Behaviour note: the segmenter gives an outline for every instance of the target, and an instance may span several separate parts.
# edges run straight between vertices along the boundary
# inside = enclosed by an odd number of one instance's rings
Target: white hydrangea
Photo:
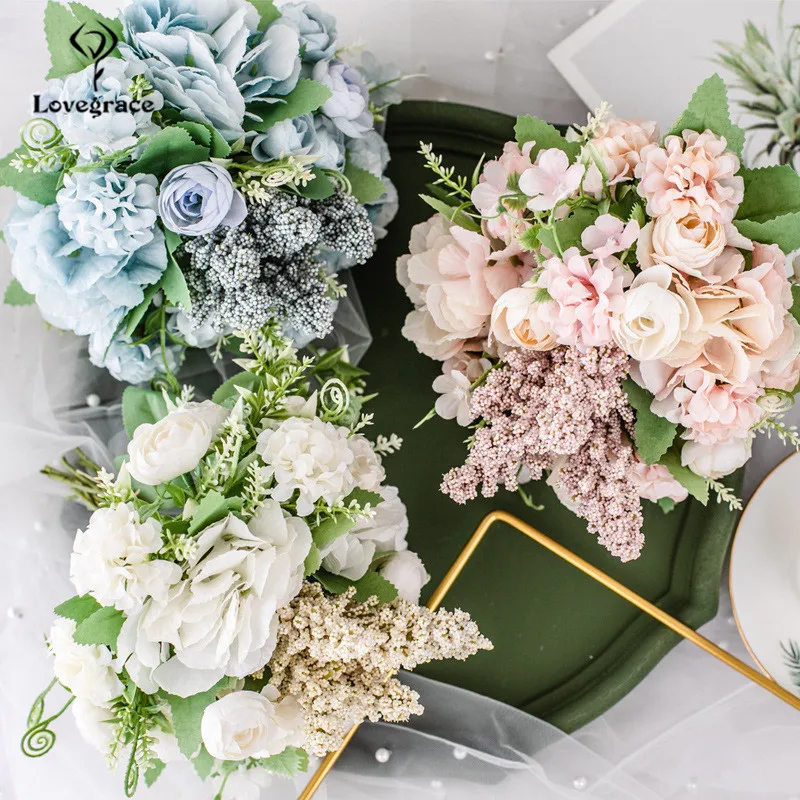
[[[161,523],[153,519],[141,522],[133,504],[122,503],[112,508],[101,508],[94,512],[85,531],[78,531],[70,564],[70,576],[79,595],[90,594],[104,606],[111,606],[128,613],[140,608],[148,596],[164,601],[170,586],[180,579],[181,571],[177,564],[161,559],[150,560],[163,546]]]
[[[274,428],[263,431],[259,436],[256,449],[266,466],[265,476],[276,481],[270,495],[281,503],[290,500],[295,492],[299,493],[296,506],[298,515],[304,517],[312,514],[316,502],[321,499],[330,505],[339,502],[358,486],[351,470],[357,457],[349,443],[349,429],[316,418],[290,417]]]
[[[77,626],[73,620],[57,617],[52,625],[48,639],[48,645],[54,661],[53,665],[55,675],[59,682],[77,697],[98,706],[105,706],[122,694],[123,688],[115,670],[112,653],[108,647],[95,645],[82,645],[75,642],[73,636]]]
[[[351,471],[354,480],[357,486],[368,491],[378,491],[386,476],[380,457],[374,450],[368,439],[359,433],[349,437],[348,443],[354,455]]]
[[[277,631],[277,612],[299,592],[304,574],[304,562],[312,543],[311,532],[304,520],[287,515],[275,500],[267,501],[248,525],[232,514],[198,534],[196,550],[188,560],[186,578],[171,587],[165,601],[148,600],[142,612],[127,619],[118,639],[118,658],[127,663],[132,678],[145,692],[154,684],[173,694],[186,697],[208,689],[224,676],[245,677],[265,666],[274,650]],[[174,655],[162,663],[167,644],[172,646]]]

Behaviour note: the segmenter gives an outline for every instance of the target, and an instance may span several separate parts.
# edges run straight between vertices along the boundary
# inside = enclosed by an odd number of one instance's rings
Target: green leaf
[[[334,541],[349,532],[355,525],[355,520],[342,516],[337,517],[330,517],[312,530],[312,534],[314,543],[319,550],[322,550]]]
[[[539,242],[556,255],[561,255],[569,249],[575,247],[581,248],[581,238],[583,231],[596,220],[597,214],[595,210],[587,208],[578,208],[566,218],[557,222],[551,227],[540,227],[538,235]]]
[[[800,285],[792,284],[791,286],[792,298],[793,302],[791,307],[790,312],[797,322],[800,323]]]
[[[172,254],[169,254],[168,264],[167,268],[163,274],[159,285],[163,292],[168,302],[175,306],[179,306],[187,311],[191,311],[191,299],[184,275],[180,267]]]
[[[540,227],[533,225],[525,230],[519,239],[520,245],[527,251],[535,251],[540,247],[541,243],[539,237]]]
[[[309,759],[308,754],[300,748],[296,747],[287,747],[284,751],[274,756],[257,760],[256,765],[263,768],[272,773],[283,777],[291,778],[308,770]]]
[[[142,388],[129,386],[124,391],[122,401],[122,413],[124,426],[128,437],[132,438],[137,427],[144,423],[154,423],[167,415],[166,403],[161,392]]]
[[[682,465],[679,451],[671,449],[661,458],[660,463],[667,467],[674,478],[682,485],[686,488],[689,493],[705,506],[708,501],[709,493],[707,481]]]
[[[192,763],[197,774],[203,782],[206,780],[210,774],[215,764],[215,760],[203,745],[200,749],[199,753],[192,759]]]
[[[250,0],[251,4],[256,8],[260,16],[260,21],[258,29],[263,31],[267,27],[282,15],[272,0]]]
[[[368,204],[376,201],[382,197],[386,192],[386,186],[381,179],[377,177],[368,171],[360,168],[348,162],[345,166],[344,173],[345,177],[350,181],[352,194],[360,204]]]
[[[80,623],[101,609],[102,607],[94,598],[89,595],[82,595],[73,597],[57,606],[54,610],[55,614],[62,617],[73,620],[77,623]]]
[[[763,222],[746,219],[734,219],[734,225],[742,235],[755,241],[768,244],[776,243],[786,254],[800,248],[800,211],[785,214]]]
[[[473,232],[480,233],[480,225],[463,211],[453,207],[442,201],[434,197],[427,195],[419,195],[422,200],[452,223]]]
[[[517,143],[521,145],[531,141],[536,142],[531,151],[532,160],[541,150],[555,148],[562,150],[572,159],[577,158],[580,151],[580,145],[576,142],[570,142],[553,126],[533,116],[526,115],[518,117],[514,128]]]
[[[239,397],[236,387],[240,386],[253,391],[259,384],[261,379],[252,373],[244,371],[234,375],[233,377],[225,381],[214,393],[212,397],[213,402],[223,406],[231,398],[235,399]]]
[[[152,761],[150,766],[144,776],[145,785],[149,788],[153,786],[153,785],[160,776],[166,766],[165,762],[158,759]]]
[[[764,222],[791,212],[800,212],[800,176],[791,167],[785,165],[751,169],[742,169],[739,174],[744,178],[744,199],[737,212],[737,220],[752,220],[758,222]]]
[[[125,619],[124,613],[112,607],[102,607],[77,625],[73,638],[78,644],[95,645],[104,645],[115,651],[119,634]]]
[[[636,410],[635,439],[636,446],[640,456],[645,463],[650,465],[658,462],[670,448],[677,432],[677,425],[652,412],[651,405],[654,398],[652,394],[629,378],[622,383],[630,404]]]
[[[151,306],[152,300],[155,295],[159,290],[160,286],[160,282],[147,287],[144,291],[144,296],[142,302],[128,313],[120,327],[125,337],[132,337],[138,325],[147,313]]]
[[[668,514],[674,510],[676,506],[676,501],[671,498],[666,497],[662,497],[656,502],[662,510],[664,514]]]
[[[214,490],[203,497],[194,513],[192,515],[188,533],[192,535],[227,516],[230,510],[228,502],[224,496]]]
[[[55,202],[60,175],[60,172],[36,172],[28,168],[23,168],[22,173],[9,163],[27,150],[23,146],[11,153],[0,161],[0,186],[10,187],[18,193],[42,205],[50,205]]]
[[[312,166],[311,170],[315,177],[304,187],[299,187],[298,190],[303,197],[314,200],[320,200],[325,199],[331,196],[335,193],[336,189],[333,183],[323,171]]]
[[[730,149],[741,155],[745,137],[745,132],[731,121],[725,83],[718,74],[714,74],[701,84],[695,92],[687,108],[672,127],[670,134],[681,135],[684,130],[689,129],[701,133],[707,130],[725,138]]]
[[[295,88],[279,102],[273,102],[269,103],[256,101],[248,105],[247,111],[258,115],[262,119],[247,121],[245,126],[248,130],[263,132],[269,129],[278,122],[293,119],[318,110],[332,95],[331,90],[323,83],[306,78],[300,78]]]
[[[363,509],[366,505],[370,505],[373,509],[383,501],[382,496],[376,492],[368,491],[360,488],[356,488],[344,499],[345,505],[355,500]]]
[[[70,3],[69,7],[51,0],[46,7],[44,23],[46,40],[51,59],[51,67],[47,79],[62,77],[82,70],[94,63],[95,59],[88,51],[83,55],[71,45],[70,39],[72,35],[83,24],[86,28],[85,37],[92,37],[92,31],[102,32],[108,38],[108,33],[103,31],[103,26],[107,26],[116,36],[118,41],[123,40],[123,31],[121,21],[106,17],[79,3]],[[120,56],[116,47],[109,55]],[[97,42],[92,42],[92,47],[96,46]]]
[[[315,577],[327,591],[333,594],[341,594],[345,592],[352,586],[356,588],[355,602],[363,603],[372,596],[376,596],[379,603],[388,603],[397,598],[397,590],[395,586],[375,572],[367,572],[359,581],[353,581],[341,576],[334,575],[324,570],[319,570]]]
[[[305,560],[304,567],[304,576],[307,577],[318,571],[322,562],[322,556],[319,549],[316,544],[312,542],[311,548]]]
[[[218,692],[229,685],[229,680],[224,678],[213,687],[207,691],[184,698],[174,695],[166,694],[166,698],[170,706],[175,733],[181,753],[190,760],[198,755],[202,746],[201,727],[202,716],[206,708],[216,700]]]
[[[127,173],[131,176],[144,173],[151,174],[161,179],[174,168],[184,165],[207,161],[209,157],[209,148],[196,144],[188,131],[180,127],[172,126],[163,129],[149,140],[141,157],[127,168]]]
[[[176,126],[184,129],[191,135],[193,140],[196,144],[208,149],[210,157],[215,158],[227,158],[231,153],[231,147],[220,133],[212,126],[208,124],[191,121],[182,120],[176,123]]]
[[[16,278],[13,278],[6,288],[3,301],[5,305],[14,306],[25,306],[35,304],[35,296],[27,292],[22,286]]]

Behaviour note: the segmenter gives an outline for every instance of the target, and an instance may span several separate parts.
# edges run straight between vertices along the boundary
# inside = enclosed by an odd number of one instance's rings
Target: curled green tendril
[[[133,744],[124,779],[124,788],[125,796],[129,798],[134,796],[137,789],[140,775],[140,768],[137,759],[137,755],[139,740],[138,737]]]
[[[350,394],[344,383],[339,378],[332,378],[325,383],[322,387],[319,394],[319,403],[323,418],[327,421],[334,420],[341,418],[348,409],[350,402]]]
[[[352,185],[348,177],[339,171],[325,169],[323,172],[331,181],[338,188],[344,193],[349,195],[353,194]]]
[[[765,394],[758,398],[757,402],[760,408],[772,416],[783,414],[794,405],[794,396],[789,392],[778,389],[767,389]]]
[[[51,751],[56,741],[56,734],[50,729],[50,725],[64,713],[74,700],[72,696],[58,712],[45,720],[41,719],[44,712],[45,698],[57,681],[53,680],[44,692],[39,695],[34,702],[28,717],[28,727],[21,740],[20,746],[24,755],[33,758],[41,757]]]
[[[34,118],[27,123],[22,129],[20,134],[22,142],[28,149],[32,151],[43,152],[51,149],[57,145],[62,139],[62,135],[56,126],[52,121],[42,118]]]

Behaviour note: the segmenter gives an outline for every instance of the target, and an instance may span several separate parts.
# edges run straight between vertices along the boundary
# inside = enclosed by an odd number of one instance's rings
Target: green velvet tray
[[[437,585],[483,516],[495,507],[514,513],[694,628],[709,620],[716,614],[721,571],[736,517],[720,505],[687,503],[668,515],[646,502],[644,554],[636,561],[623,565],[607,553],[543,483],[528,486],[535,500],[546,505],[543,512],[530,511],[517,496],[506,492],[460,507],[438,492],[442,473],[463,461],[465,430],[436,418],[415,431],[413,427],[431,408],[435,398],[431,385],[439,366],[422,355],[399,333],[410,305],[395,278],[395,259],[406,251],[411,226],[432,213],[416,196],[430,179],[417,152],[420,139],[429,143],[463,174],[470,175],[480,155],[494,156],[513,135],[513,118],[485,110],[447,103],[407,102],[391,112],[386,135],[393,155],[389,174],[399,190],[401,210],[372,262],[354,273],[375,341],[361,364],[371,372],[370,389],[380,393],[369,409],[376,413],[373,434],[395,432],[406,440],[401,452],[386,459],[389,482],[398,485],[410,518],[409,546],[422,556],[432,576],[427,592]],[[499,524],[487,537],[446,600],[446,605],[470,611],[496,647],[465,662],[440,662],[420,672],[504,701],[571,731],[594,719],[630,691],[678,641],[677,636],[586,576],[515,531]]]

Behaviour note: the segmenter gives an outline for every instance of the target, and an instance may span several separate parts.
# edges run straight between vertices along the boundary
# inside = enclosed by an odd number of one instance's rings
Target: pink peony
[[[610,214],[605,214],[598,217],[593,224],[584,230],[581,237],[581,242],[584,249],[590,252],[593,258],[601,260],[630,248],[637,240],[640,231],[639,224],[633,220],[626,224],[619,218]]]
[[[773,347],[768,359],[764,363],[760,381],[765,388],[793,392],[800,381],[800,327],[792,315],[787,315],[784,330],[780,338]]]
[[[532,198],[527,204],[528,208],[534,211],[546,211],[552,209],[579,189],[585,169],[583,164],[577,163],[570,165],[567,155],[560,149],[553,148],[540,151],[536,160],[536,164],[525,171],[521,176],[519,182],[520,191]]]
[[[713,374],[699,369],[690,372],[684,376],[683,383],[675,388],[670,395],[661,400],[654,400],[651,407],[653,412],[686,428],[685,438],[705,444],[710,444],[746,436],[749,430],[761,420],[762,413],[757,400],[764,392],[751,379],[740,385],[719,384]]]
[[[647,202],[646,210],[650,216],[658,217],[670,211],[678,220],[694,210],[705,220],[716,219],[724,223],[731,222],[743,197],[744,185],[742,177],[736,177],[740,164],[738,157],[727,148],[726,140],[708,130],[703,133],[685,130],[682,136],[667,136],[663,147],[652,143],[641,151],[641,160],[634,172],[640,181],[638,192]]]
[[[433,359],[446,360],[462,350],[466,340],[487,335],[490,315],[496,299],[509,289],[520,284],[520,271],[508,261],[488,264],[492,255],[490,242],[484,236],[450,224],[442,217],[437,215],[413,229],[410,245],[411,253],[398,260],[398,279],[417,308],[408,315],[403,331],[404,336],[414,342],[420,351]]]
[[[630,280],[630,272],[616,259],[592,263],[588,257],[582,256],[577,248],[571,248],[564,253],[564,258],[554,257],[544,262],[539,284],[545,288],[558,306],[558,312],[552,324],[559,343],[576,347],[582,351],[609,343],[612,339],[611,319],[614,314],[621,312],[624,307],[623,288]]]
[[[656,123],[637,120],[624,120],[612,117],[589,143],[589,148],[602,159],[603,165],[608,177],[606,184],[612,186],[618,183],[633,180],[635,170],[641,159],[640,153],[644,148],[658,140],[659,136]],[[593,194],[603,192],[603,178],[598,168],[590,157],[590,164],[587,171],[583,189]]]
[[[641,498],[652,502],[656,502],[661,499],[671,499],[677,503],[686,500],[688,496],[687,489],[678,482],[664,465],[658,464],[649,465],[639,460],[633,466],[631,473],[631,478],[638,491]]]

